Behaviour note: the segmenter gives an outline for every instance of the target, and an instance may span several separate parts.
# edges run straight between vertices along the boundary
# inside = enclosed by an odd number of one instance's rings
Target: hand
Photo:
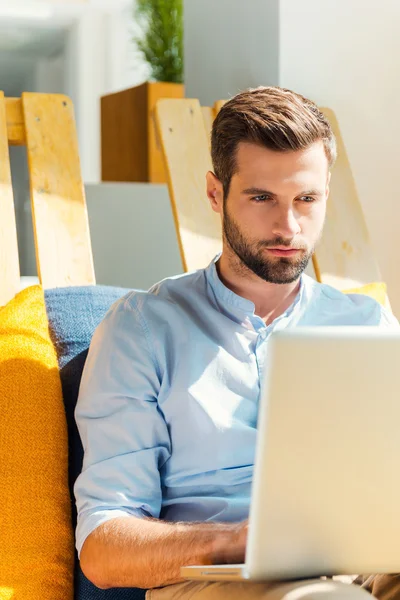
[[[244,563],[248,529],[248,519],[246,521],[229,525],[214,544],[214,546],[211,557],[212,564],[239,564]]]

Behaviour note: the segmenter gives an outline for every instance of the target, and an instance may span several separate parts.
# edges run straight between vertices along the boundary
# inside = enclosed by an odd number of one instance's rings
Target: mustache
[[[308,246],[305,244],[297,243],[292,240],[285,239],[278,237],[271,240],[263,240],[258,243],[259,248],[269,248],[279,246],[285,247],[289,249],[304,250],[309,250]]]

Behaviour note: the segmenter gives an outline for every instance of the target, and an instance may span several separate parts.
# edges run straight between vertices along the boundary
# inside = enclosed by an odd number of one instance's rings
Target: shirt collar
[[[243,320],[243,313],[251,316],[255,316],[255,306],[253,302],[247,299],[242,297],[235,293],[223,284],[218,275],[216,264],[222,254],[220,253],[214,258],[205,270],[206,279],[218,305],[223,312],[230,313],[231,316],[238,317],[238,312],[240,312],[240,320]],[[300,289],[294,301],[288,309],[278,318],[287,317],[291,314],[300,303],[304,294],[305,282],[305,277],[302,275],[300,279]]]

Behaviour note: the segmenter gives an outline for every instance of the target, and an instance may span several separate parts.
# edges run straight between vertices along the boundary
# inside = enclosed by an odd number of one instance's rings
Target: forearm
[[[174,583],[180,581],[180,567],[184,565],[197,564],[211,564],[213,554],[235,543],[240,536],[238,525],[217,523],[169,523],[158,520],[124,517],[111,520],[98,527],[85,541],[80,557],[82,570],[98,587],[133,587],[152,588]]]

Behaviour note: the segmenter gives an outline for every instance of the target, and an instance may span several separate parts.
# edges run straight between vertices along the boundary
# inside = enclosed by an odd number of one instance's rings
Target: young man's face
[[[224,202],[222,184],[211,172],[207,177],[207,189],[213,210],[221,214],[225,242],[245,266],[265,281],[280,284],[295,282],[308,264],[323,228],[328,194],[329,172],[327,159],[322,142],[318,141],[306,150],[278,152],[250,143],[239,143],[236,157],[236,171],[232,178],[228,196]]]

